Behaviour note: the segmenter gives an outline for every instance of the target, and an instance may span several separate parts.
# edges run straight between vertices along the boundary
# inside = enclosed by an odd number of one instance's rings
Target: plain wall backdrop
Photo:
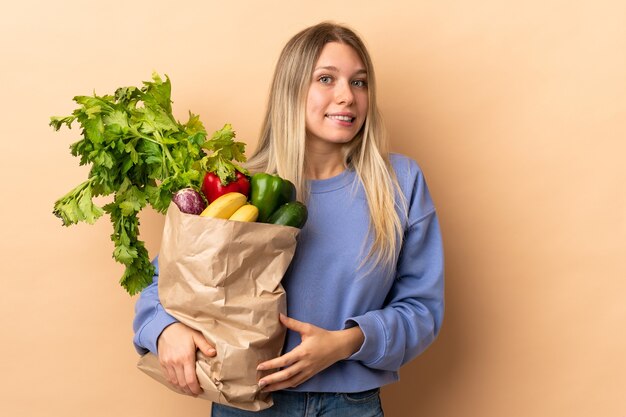
[[[53,202],[87,177],[88,167],[80,167],[67,147],[80,136],[77,128],[56,133],[48,126],[49,116],[69,114],[74,108],[72,96],[111,93],[119,86],[138,85],[155,71],[172,78],[175,115],[184,120],[189,110],[199,115],[210,133],[231,122],[250,153],[255,147],[274,64],[284,43],[300,29],[326,19],[348,24],[364,36],[377,70],[381,106],[390,134],[393,150],[414,157],[422,166],[439,212],[445,241],[447,310],[440,338],[421,356],[401,370],[401,381],[383,389],[383,404],[388,417],[448,417],[626,416],[626,255],[626,2],[614,0],[444,1],[339,2],[255,1],[23,1],[6,3],[0,16],[1,143],[0,162],[2,185],[0,261],[0,413],[9,417],[209,416],[209,403],[172,393],[137,370],[131,325],[135,301],[117,284],[123,268],[111,259],[110,224],[104,217],[95,225],[66,228],[51,214]],[[142,216],[141,234],[152,256],[158,253],[163,217],[147,210]]]

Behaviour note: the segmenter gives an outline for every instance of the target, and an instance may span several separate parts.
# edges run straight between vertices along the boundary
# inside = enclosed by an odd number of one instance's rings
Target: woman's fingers
[[[162,333],[158,341],[158,347],[159,359],[165,375],[169,382],[176,388],[189,395],[199,395],[203,391],[198,381],[196,373],[196,352],[199,348],[206,356],[216,356],[215,348],[207,341],[202,334],[180,323],[174,323],[166,328]]]
[[[195,361],[191,364],[186,364],[184,367],[184,375],[186,387],[192,395],[196,396],[202,393],[203,391],[198,381],[196,373],[195,365]]]
[[[285,388],[296,386],[307,379],[312,375],[308,360],[303,360],[302,346],[299,346],[290,352],[277,358],[261,363],[257,368],[258,370],[281,369],[260,379],[259,386],[261,388],[268,387],[263,391],[273,391]]]
[[[168,381],[175,387],[187,394],[196,396],[202,393],[203,391],[197,379],[195,368],[195,361],[182,364],[183,363],[169,366],[163,366],[164,372]]]
[[[303,334],[311,330],[312,326],[308,323],[303,322],[289,317],[281,313],[279,316],[281,322],[284,326],[293,331]]]
[[[212,357],[216,355],[216,350],[206,339],[201,332],[196,332],[193,336],[193,340],[198,349],[202,352],[207,356]]]
[[[175,368],[164,364],[161,364],[162,369],[169,383],[175,386],[178,386],[178,380],[176,374]]]
[[[259,381],[259,388],[261,388],[262,392],[268,392],[277,391],[282,389],[295,387],[297,386],[308,378],[305,374],[305,372],[293,369],[295,367],[291,367],[275,373],[269,376],[264,378]]]
[[[185,393],[190,394],[191,392],[188,387],[187,384],[185,377],[184,366],[176,366],[175,369],[177,383],[176,385],[185,392]]]
[[[291,351],[291,352],[273,359],[261,363],[257,366],[257,370],[266,370],[282,368],[289,366],[296,362],[298,360],[297,355],[297,351]]]

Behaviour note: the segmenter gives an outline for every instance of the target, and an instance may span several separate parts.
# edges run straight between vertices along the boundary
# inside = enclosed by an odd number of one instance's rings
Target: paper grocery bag
[[[246,410],[258,411],[270,407],[273,403],[270,394],[259,392],[258,379],[268,373],[255,370],[259,363],[280,356],[286,331],[279,321],[279,313],[286,313],[285,293],[281,281],[294,255],[299,229],[287,226],[216,219],[182,213],[172,202],[166,216],[159,258],[159,297],[165,310],[184,324],[203,333],[217,351],[216,357],[210,358],[197,351],[196,372],[204,392],[198,397]],[[180,392],[166,380],[156,356],[150,353],[141,357],[138,368],[175,391]]]

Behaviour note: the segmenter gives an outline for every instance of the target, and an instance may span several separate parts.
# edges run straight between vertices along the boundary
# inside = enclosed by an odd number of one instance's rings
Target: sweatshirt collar
[[[310,192],[314,194],[328,192],[340,189],[345,187],[353,182],[355,177],[355,173],[354,169],[348,168],[339,174],[335,176],[326,179],[316,180],[307,180],[310,188]]]

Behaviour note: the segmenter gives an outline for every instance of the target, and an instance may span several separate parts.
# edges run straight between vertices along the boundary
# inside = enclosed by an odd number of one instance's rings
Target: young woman
[[[379,388],[398,379],[398,369],[426,349],[438,334],[443,319],[443,250],[437,216],[422,173],[414,161],[404,156],[388,152],[385,134],[376,101],[375,76],[371,60],[363,43],[351,29],[330,23],[321,23],[297,33],[283,49],[276,67],[259,147],[246,164],[250,170],[275,173],[292,181],[309,210],[309,219],[299,235],[296,253],[283,282],[287,295],[288,315],[280,318],[288,330],[283,355],[258,365],[260,369],[281,369],[259,380],[262,390],[273,392],[274,406],[257,414],[213,403],[212,416],[296,416],[300,415],[351,416],[382,416]],[[211,357],[216,353],[201,334],[176,321],[161,308],[154,285],[145,289],[137,303],[134,342],[139,352],[151,351],[157,355],[170,381],[190,394],[201,393],[195,374],[195,353],[198,348]]]

